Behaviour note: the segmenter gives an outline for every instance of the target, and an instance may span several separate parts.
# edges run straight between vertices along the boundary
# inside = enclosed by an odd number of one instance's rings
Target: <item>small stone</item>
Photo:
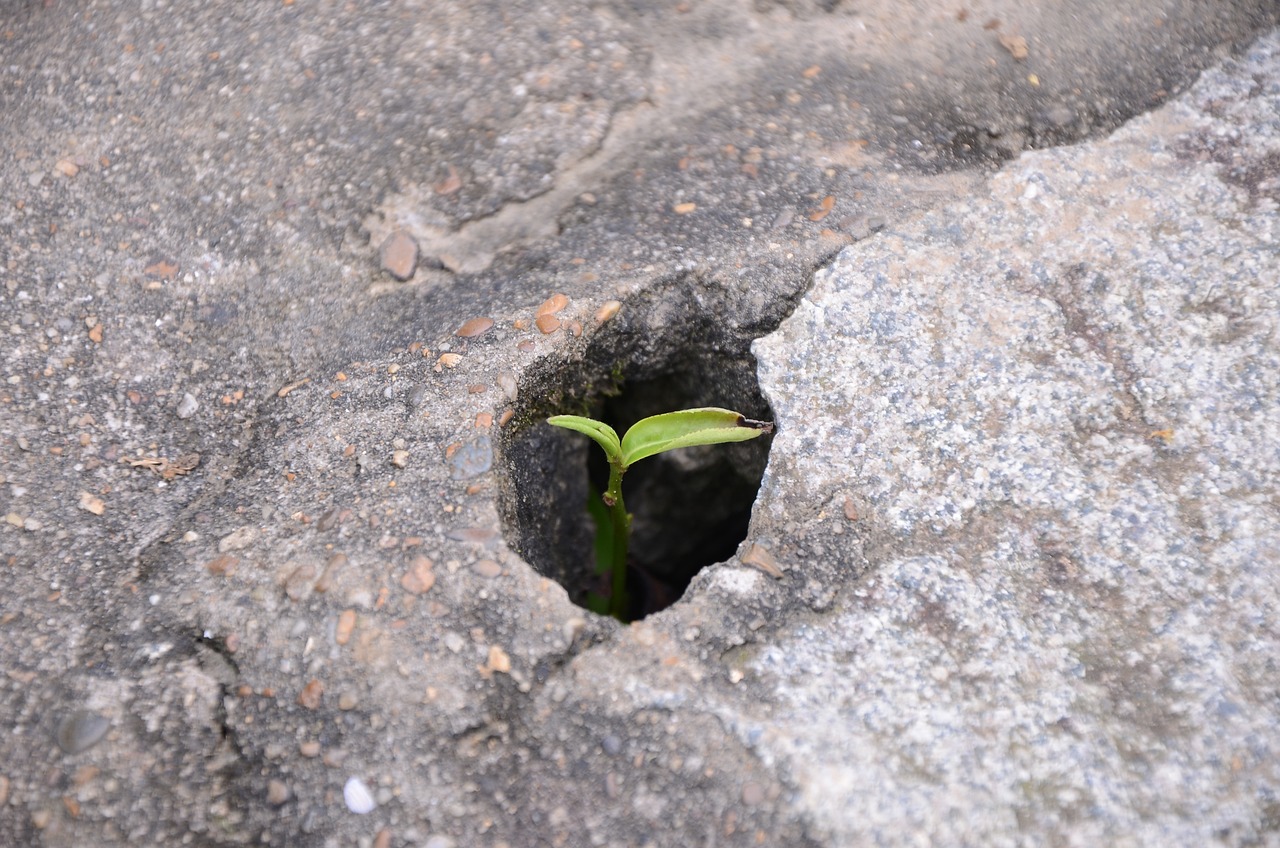
[[[79,494],[79,500],[78,504],[80,508],[94,515],[100,516],[104,514],[105,510],[105,503],[100,499],[88,492],[82,491]]]
[[[258,535],[257,529],[251,526],[244,526],[236,530],[219,540],[218,547],[219,554],[234,550],[241,550],[250,546],[256,539]]]
[[[384,240],[380,248],[381,267],[399,281],[407,281],[412,277],[416,269],[418,258],[418,244],[406,231],[396,230]]]
[[[509,673],[511,668],[511,664],[509,656],[500,646],[494,645],[489,648],[487,660],[485,668],[492,672]]]
[[[78,710],[63,718],[58,724],[55,736],[57,744],[67,754],[78,754],[91,748],[104,738],[110,727],[110,721],[98,713],[88,710]]]
[[[291,793],[288,786],[283,782],[277,779],[273,779],[268,781],[267,796],[267,800],[270,805],[274,806],[278,806],[282,805],[289,800]]]
[[[561,327],[561,322],[554,315],[548,314],[537,317],[535,323],[539,331],[545,335],[553,333]]]
[[[621,302],[614,300],[610,300],[602,304],[595,314],[595,321],[600,324],[605,323],[618,314],[622,306]]]
[[[347,644],[353,632],[356,622],[356,612],[352,609],[347,609],[342,612],[339,617],[335,632],[335,640],[339,646]]]
[[[462,355],[455,353],[444,353],[438,359],[435,369],[438,373],[443,365],[444,368],[454,369],[462,360]]]
[[[757,543],[752,543],[745,554],[740,559],[743,564],[754,566],[772,577],[776,579],[781,579],[785,576],[771,552],[763,546]]]
[[[309,758],[313,758],[319,755],[321,751],[321,745],[318,741],[310,740],[301,743],[299,746],[299,753],[304,757]]]
[[[373,848],[391,848],[392,832],[386,828],[382,828],[376,833],[373,843]]]
[[[458,447],[447,458],[451,466],[453,478],[459,480],[466,479],[477,476],[488,471],[492,465],[492,443],[488,435],[481,435],[471,441]]]
[[[429,837],[424,844],[422,848],[455,848],[455,843],[453,839],[447,836],[437,834]]]
[[[764,787],[758,783],[750,782],[743,785],[741,796],[744,804],[751,806],[755,806],[761,804],[766,798],[766,792]]]
[[[344,786],[343,795],[346,805],[351,812],[359,815],[363,815],[372,812],[376,807],[376,803],[367,786],[358,777],[349,777]]]
[[[502,373],[497,378],[498,385],[508,399],[513,402],[517,400],[518,396],[518,385],[514,376],[508,373]]]
[[[305,709],[314,710],[319,708],[321,704],[324,688],[323,684],[318,679],[313,679],[306,684],[297,697],[297,703]]]
[[[678,215],[686,215],[694,212],[697,208],[697,204],[692,202],[686,202],[682,203],[676,204],[673,207],[673,211]]]
[[[473,564],[471,568],[474,573],[482,577],[493,579],[502,573],[502,569],[500,565],[493,560],[483,559]]]
[[[392,465],[398,468],[406,468],[409,456],[409,451],[405,450],[395,450],[392,455],[391,462]]]
[[[556,293],[539,305],[535,313],[535,317],[541,317],[547,315],[551,315],[560,311],[568,305],[569,299],[563,293]]]
[[[68,159],[59,159],[55,165],[55,169],[64,176],[71,178],[75,177],[78,173],[80,169],[76,163]]]
[[[427,557],[419,555],[412,561],[410,569],[403,575],[400,581],[402,588],[414,595],[422,594],[428,591],[434,584],[436,578],[432,570],[433,564]]]
[[[222,554],[206,563],[205,567],[212,575],[230,577],[234,575],[238,569],[239,563],[239,559],[229,554]]]
[[[188,419],[192,417],[199,408],[199,404],[195,397],[189,393],[185,393],[176,410],[177,416],[181,419]]]
[[[486,332],[494,326],[493,319],[486,317],[476,317],[467,321],[456,331],[456,335],[465,338],[470,338],[479,336]]]
[[[348,691],[345,691],[339,694],[338,705],[339,709],[343,711],[348,711],[354,709],[358,704],[358,699],[356,695]]]
[[[856,506],[851,497],[845,497],[843,504],[843,513],[846,519],[850,521],[854,521],[858,520],[858,514]]]
[[[91,341],[99,345],[103,339],[103,327],[101,324],[97,324],[89,330],[88,335]]]

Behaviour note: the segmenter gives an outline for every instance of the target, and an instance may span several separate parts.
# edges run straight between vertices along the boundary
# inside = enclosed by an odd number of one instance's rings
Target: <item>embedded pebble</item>
[[[375,801],[367,786],[358,777],[352,777],[347,780],[343,790],[343,795],[346,805],[351,812],[359,815],[363,815],[372,812],[377,806]]]
[[[401,586],[410,593],[416,595],[427,592],[434,584],[436,578],[432,570],[433,564],[427,557],[419,555],[412,562],[410,569],[404,573],[400,581]]]
[[[250,546],[256,539],[258,535],[257,529],[251,526],[244,526],[221,538],[218,543],[218,553],[225,553],[235,550],[241,550]]]
[[[63,718],[59,723],[56,732],[56,742],[63,751],[69,754],[78,754],[91,748],[104,738],[110,727],[110,722],[106,717],[89,710],[78,710]]]
[[[470,338],[478,336],[486,332],[494,326],[493,319],[486,317],[477,317],[469,320],[462,324],[456,332],[456,335],[465,338]]]
[[[622,304],[616,300],[610,300],[601,305],[594,315],[596,323],[602,324],[608,321],[615,316],[620,311]]]
[[[487,657],[486,668],[490,671],[504,673],[509,673],[511,668],[511,664],[509,656],[500,646],[494,645],[489,648]]]
[[[535,317],[540,317],[553,314],[560,311],[569,303],[568,297],[561,293],[556,293],[542,303],[537,309],[535,313]]]
[[[297,697],[297,703],[306,709],[313,710],[318,709],[321,704],[324,688],[322,683],[318,679],[313,679],[306,684]]]
[[[455,848],[455,844],[454,840],[447,836],[441,835],[431,835],[424,844],[424,848]]]
[[[291,794],[289,787],[284,782],[277,779],[273,779],[268,782],[267,795],[267,800],[270,805],[275,806],[283,805],[290,798]]]
[[[540,316],[536,319],[535,323],[539,331],[545,335],[553,333],[561,327],[561,322],[553,315],[549,314],[545,314]]]
[[[339,694],[338,705],[339,709],[343,711],[348,711],[354,709],[358,704],[358,699],[356,695],[348,691],[345,691]]]
[[[346,645],[350,639],[356,623],[356,612],[352,609],[347,609],[342,612],[339,617],[335,632],[335,640],[338,645]]]
[[[497,378],[498,385],[508,399],[513,402],[518,398],[518,386],[515,378],[512,374],[502,373]]]
[[[312,740],[303,742],[299,745],[299,753],[304,757],[309,758],[313,758],[319,755],[321,751],[321,744],[317,741]]]
[[[500,565],[493,560],[483,559],[473,564],[471,568],[473,572],[480,576],[487,578],[494,578],[498,576],[502,573],[502,569]]]
[[[186,419],[190,418],[196,413],[199,408],[199,404],[195,397],[189,393],[185,393],[176,409],[177,416],[181,419]]]
[[[418,258],[418,246],[415,240],[403,230],[397,230],[387,237],[381,245],[380,252],[382,268],[398,280],[407,281],[412,277],[416,269]]]
[[[409,456],[409,451],[405,450],[395,450],[392,455],[391,464],[398,468],[406,468]]]
[[[489,436],[481,435],[457,449],[449,459],[453,479],[465,479],[477,476],[488,471],[492,464],[492,448]]]

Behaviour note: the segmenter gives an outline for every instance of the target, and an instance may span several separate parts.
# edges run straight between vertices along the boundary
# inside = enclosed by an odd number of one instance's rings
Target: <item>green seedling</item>
[[[774,424],[748,419],[734,411],[718,408],[697,408],[661,414],[643,419],[632,426],[620,440],[615,430],[602,422],[581,416],[560,415],[547,418],[548,423],[587,435],[597,442],[606,453],[610,469],[609,483],[600,500],[605,509],[593,503],[589,509],[598,528],[597,573],[609,575],[611,590],[607,600],[597,594],[588,597],[588,608],[626,621],[629,608],[626,573],[631,517],[625,509],[622,492],[622,479],[626,470],[636,461],[668,451],[694,446],[746,441],[771,432]],[[607,545],[598,543],[605,538],[611,540]]]

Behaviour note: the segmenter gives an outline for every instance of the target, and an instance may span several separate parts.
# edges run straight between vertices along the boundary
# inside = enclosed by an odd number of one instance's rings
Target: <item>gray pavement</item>
[[[46,2],[0,4],[0,574],[0,844],[427,845],[1273,844],[1277,837],[1275,612],[1277,79],[1274,2],[1017,2],[329,3]],[[627,626],[577,607],[591,581],[586,445],[539,423],[549,412],[595,410],[619,420],[698,403],[731,406],[780,425],[774,441],[655,459],[633,479],[637,558],[653,607],[675,604]]]

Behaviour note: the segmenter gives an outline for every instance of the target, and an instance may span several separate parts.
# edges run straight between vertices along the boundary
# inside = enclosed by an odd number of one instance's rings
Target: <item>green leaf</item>
[[[656,415],[640,420],[628,430],[621,443],[621,453],[624,469],[640,459],[667,451],[692,446],[745,441],[773,431],[773,424],[749,419],[734,411],[717,408],[697,408]]]
[[[605,451],[611,463],[620,462],[622,455],[619,439],[615,431],[608,425],[590,418],[572,415],[559,415],[548,418],[547,422],[552,425],[576,431],[587,435],[596,441]]]

